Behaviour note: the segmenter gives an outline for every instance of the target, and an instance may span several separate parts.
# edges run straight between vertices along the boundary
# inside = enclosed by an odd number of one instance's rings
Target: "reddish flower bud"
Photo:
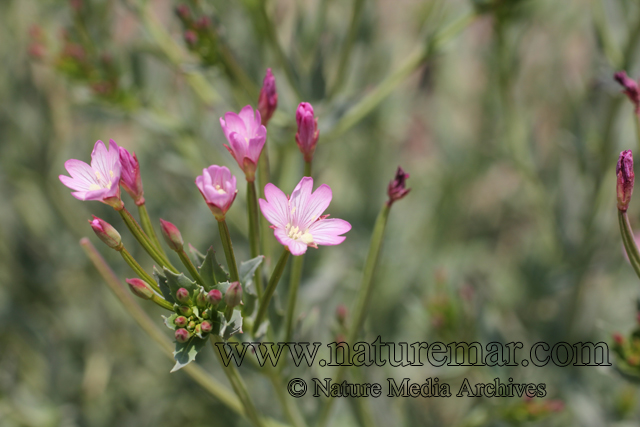
[[[198,40],[198,36],[197,35],[194,31],[190,30],[186,30],[184,34],[184,38],[187,44],[191,47],[192,47],[196,44]]]
[[[190,336],[190,334],[186,329],[182,328],[175,330],[175,338],[178,343],[185,343],[189,340]]]
[[[388,195],[389,199],[386,203],[390,206],[394,202],[403,198],[409,193],[410,189],[406,188],[406,179],[409,178],[409,174],[405,173],[403,169],[399,166],[397,170],[395,178],[389,183],[388,188]]]
[[[620,346],[623,345],[625,340],[622,334],[618,333],[614,333],[613,336],[612,336],[615,343],[616,344]]]
[[[259,94],[258,107],[262,121],[261,120],[262,125],[267,126],[268,122],[277,108],[278,97],[275,79],[270,68],[266,70],[266,74],[263,80],[263,85]]]
[[[616,168],[617,182],[617,205],[619,210],[623,212],[627,211],[633,190],[634,182],[633,159],[631,150],[626,150],[621,152]]]
[[[161,227],[163,236],[170,249],[180,253],[183,249],[184,242],[180,232],[177,227],[173,224],[160,218]]]
[[[119,251],[123,248],[120,235],[115,228],[105,221],[93,215],[93,220],[88,220],[92,228],[96,235],[109,247]]]
[[[204,320],[200,325],[200,329],[202,333],[206,334],[211,332],[213,328],[213,324],[211,322]]]
[[[185,4],[181,4],[176,7],[175,11],[178,17],[185,21],[189,20],[190,16],[190,12],[189,7]]]
[[[188,319],[184,316],[179,316],[174,320],[174,324],[179,327],[185,327],[188,323]]]
[[[243,290],[240,282],[232,282],[227,290],[225,294],[225,301],[228,307],[232,308],[238,306],[241,302],[243,294]]]
[[[176,299],[181,303],[186,304],[190,302],[189,293],[187,289],[183,288],[179,288],[176,292]]]
[[[131,196],[135,203],[139,206],[145,203],[144,194],[139,164],[136,154],[134,152],[130,152],[122,147],[118,147],[121,166],[120,186]]]
[[[207,297],[209,301],[214,307],[217,306],[222,299],[222,294],[219,290],[215,289],[214,289],[210,291],[209,292],[207,296]]]
[[[623,93],[625,94],[634,105],[636,114],[640,113],[640,91],[637,82],[632,79],[628,77],[625,71],[621,71],[614,74],[614,78],[618,83],[624,87]]]
[[[336,316],[339,323],[343,326],[345,325],[348,312],[348,311],[345,305],[341,304],[337,306],[336,312]]]
[[[299,104],[296,113],[296,120],[298,128],[296,135],[296,141],[303,155],[306,162],[311,162],[319,136],[319,131],[317,127],[317,120],[314,116],[314,110],[310,103],[303,102]]]
[[[195,25],[198,30],[205,30],[211,27],[211,20],[206,16],[202,16],[196,21]]]
[[[149,285],[142,280],[137,278],[132,279],[126,279],[126,281],[129,286],[130,291],[135,295],[143,299],[148,300],[152,298],[154,294],[153,290],[149,286]]]

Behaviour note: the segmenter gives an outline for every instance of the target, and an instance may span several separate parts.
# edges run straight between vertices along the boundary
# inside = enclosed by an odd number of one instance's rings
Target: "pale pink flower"
[[[317,248],[318,245],[337,245],[343,242],[346,237],[340,235],[349,231],[352,227],[348,222],[341,219],[327,219],[328,215],[322,215],[331,202],[332,196],[331,188],[324,183],[312,193],[313,179],[305,176],[296,187],[289,198],[281,190],[271,183],[267,184],[265,188],[265,194],[266,200],[260,198],[259,202],[262,213],[272,225],[276,239],[290,250],[292,255],[303,255],[309,247]]]
[[[275,79],[270,68],[266,70],[266,74],[263,80],[263,85],[259,94],[258,107],[261,117],[263,126],[267,126],[268,122],[277,108],[278,96]]]
[[[143,187],[140,173],[140,169],[136,154],[134,152],[130,152],[123,147],[119,147],[119,155],[121,166],[121,173],[120,184],[124,189],[134,200],[138,206],[145,203]]]
[[[314,116],[314,110],[310,103],[303,102],[299,104],[296,113],[296,120],[298,128],[295,138],[300,150],[303,153],[305,162],[311,162],[319,136],[319,131],[317,127],[317,120]]]
[[[71,177],[60,174],[59,178],[64,185],[76,191],[71,194],[79,200],[96,200],[110,205],[120,211],[124,206],[121,200],[119,183],[121,175],[121,166],[118,147],[114,141],[109,140],[109,151],[100,139],[95,145],[91,155],[91,166],[77,159],[70,159],[65,162],[65,167]]]
[[[266,140],[266,128],[261,123],[260,111],[254,111],[250,105],[246,105],[238,114],[231,112],[227,112],[224,118],[220,119],[221,126],[230,145],[224,145],[235,159],[242,170],[244,171],[247,181],[254,181],[255,177],[255,172],[259,158]]]
[[[235,199],[237,193],[236,184],[236,177],[232,175],[228,168],[223,166],[213,165],[203,170],[203,174],[197,177],[195,182],[211,211],[218,220],[223,220],[226,213]]]

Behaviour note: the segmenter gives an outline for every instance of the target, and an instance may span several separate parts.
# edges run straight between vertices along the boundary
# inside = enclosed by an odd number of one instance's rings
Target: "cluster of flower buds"
[[[184,29],[183,36],[186,44],[189,49],[200,57],[205,64],[212,65],[216,63],[219,57],[218,48],[218,38],[210,18],[206,16],[195,16],[186,4],[181,4],[176,7],[175,12],[182,24]]]
[[[616,369],[626,375],[635,378],[636,380],[640,380],[640,312],[638,312],[636,316],[636,326],[628,338],[619,333],[614,333],[612,336],[613,342],[612,349],[617,358],[616,365]]]

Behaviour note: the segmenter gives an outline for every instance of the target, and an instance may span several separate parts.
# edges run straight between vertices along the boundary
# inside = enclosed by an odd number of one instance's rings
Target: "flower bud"
[[[631,150],[626,150],[621,152],[616,168],[617,182],[617,202],[618,209],[622,212],[626,212],[630,201],[633,190],[634,182],[633,159]]]
[[[215,307],[217,306],[222,299],[222,294],[219,290],[215,289],[214,289],[210,291],[209,292],[207,296],[209,303]]]
[[[185,21],[189,19],[190,17],[190,12],[189,7],[185,4],[180,4],[175,8],[175,12],[178,17]]]
[[[622,334],[618,333],[614,333],[613,336],[614,343],[619,346],[621,346],[623,345],[625,340]]]
[[[232,308],[237,306],[241,303],[243,292],[242,287],[240,283],[236,281],[231,283],[224,296],[227,306]]]
[[[93,230],[97,236],[101,240],[108,246],[113,249],[120,251],[123,247],[120,235],[115,228],[105,221],[93,215],[93,220],[89,221]]]
[[[120,163],[121,163],[121,175],[119,184],[132,198],[138,206],[139,206],[145,203],[144,194],[139,164],[136,154],[134,152],[130,152],[123,147],[118,147]]]
[[[176,297],[177,301],[184,304],[188,304],[190,301],[189,293],[187,289],[183,288],[179,288],[176,292]]]
[[[319,136],[319,131],[317,127],[317,120],[314,116],[314,110],[310,103],[303,102],[299,104],[296,113],[296,120],[298,128],[295,138],[300,150],[302,153],[306,162],[311,162]]]
[[[188,317],[189,315],[190,317],[193,313],[191,307],[187,306],[180,306],[178,309],[181,314]]]
[[[632,79],[628,77],[625,71],[620,71],[614,74],[614,79],[624,88],[623,92],[635,106],[635,111],[637,115],[640,111],[640,91],[637,82]]]
[[[199,292],[196,298],[196,305],[200,308],[205,308],[208,304],[208,295],[204,291],[200,291],[202,292]]]
[[[153,291],[143,280],[136,278],[133,279],[126,279],[126,283],[127,282],[132,293],[140,298],[147,300],[151,299],[155,293]]]
[[[403,198],[409,193],[410,189],[406,188],[406,179],[409,178],[409,174],[405,173],[403,169],[399,166],[397,170],[395,178],[389,183],[388,188],[388,195],[389,199],[386,203],[390,206],[394,202]]]
[[[202,333],[206,334],[211,332],[213,328],[213,324],[210,322],[206,320],[200,324],[200,329]]]
[[[196,325],[195,321],[190,321],[187,326],[187,330],[192,331],[195,329]]]
[[[258,109],[260,113],[262,125],[267,126],[268,122],[277,108],[278,97],[275,79],[270,68],[266,70],[266,74],[263,80],[263,85],[259,94]]]
[[[194,31],[190,30],[186,30],[184,34],[184,38],[188,46],[191,47],[195,46],[198,40],[198,36],[197,35]]]
[[[336,312],[336,316],[338,321],[340,325],[345,326],[346,322],[346,318],[348,313],[348,311],[345,305],[341,304],[337,306]]]
[[[177,227],[173,224],[160,218],[161,227],[163,236],[170,249],[180,253],[183,249],[184,242],[180,232]]]
[[[188,323],[188,319],[184,316],[179,316],[174,320],[174,324],[179,327],[185,327]]]
[[[190,334],[186,329],[182,328],[175,330],[175,338],[178,343],[185,343],[189,340],[190,336]]]

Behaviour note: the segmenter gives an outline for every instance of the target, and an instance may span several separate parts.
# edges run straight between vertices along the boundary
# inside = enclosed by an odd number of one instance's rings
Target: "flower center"
[[[304,231],[300,230],[298,226],[292,226],[289,222],[285,228],[287,232],[288,237],[294,240],[298,240],[305,244],[309,245],[313,243],[313,236],[309,233],[308,229]]]
[[[227,194],[227,193],[223,188],[222,189],[220,185],[215,185],[214,188],[219,194]]]
[[[101,174],[98,170],[94,170],[97,180],[97,182],[90,185],[89,190],[93,191],[95,190],[106,189],[110,189],[112,184],[110,179],[108,180],[104,179]],[[110,178],[114,178],[114,174],[113,170],[109,170]]]

